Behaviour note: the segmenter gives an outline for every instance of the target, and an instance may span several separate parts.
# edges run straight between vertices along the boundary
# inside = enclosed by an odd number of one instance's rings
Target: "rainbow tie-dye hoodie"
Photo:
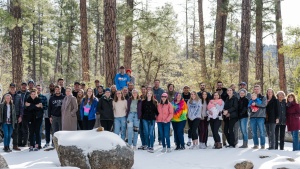
[[[174,109],[174,113],[173,117],[171,121],[174,122],[180,122],[186,120],[187,120],[187,118],[188,108],[186,103],[183,99],[178,103],[176,104],[174,100],[172,103],[172,105]]]

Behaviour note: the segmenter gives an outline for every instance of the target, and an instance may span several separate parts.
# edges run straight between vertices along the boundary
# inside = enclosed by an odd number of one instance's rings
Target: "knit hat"
[[[242,82],[238,85],[245,85],[246,87],[247,83],[246,82]]]
[[[29,80],[28,83],[28,85],[31,83],[35,84],[33,80]]]
[[[111,92],[111,89],[110,88],[106,88],[105,91],[106,92]]]
[[[128,72],[132,73],[132,70],[131,69],[127,69],[126,72],[127,73]]]
[[[164,93],[160,96],[163,97],[168,97],[168,94],[166,93]]]

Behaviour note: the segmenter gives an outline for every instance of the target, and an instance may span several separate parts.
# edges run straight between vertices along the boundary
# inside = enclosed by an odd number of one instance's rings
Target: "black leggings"
[[[276,125],[275,132],[275,149],[278,149],[278,141],[280,141],[280,150],[284,150],[284,141],[285,135],[286,125]],[[279,136],[279,140],[278,138]]]
[[[223,121],[225,122],[224,128],[224,132],[227,140],[230,146],[231,146],[235,147],[235,142],[234,127],[236,123],[239,120],[235,118],[236,119],[229,119],[231,120],[227,119]]]
[[[92,130],[94,127],[95,123],[95,119],[91,120],[90,119],[89,121],[87,116],[85,116],[84,115],[82,124],[83,126],[83,130]]]
[[[34,147],[36,145],[34,144],[39,144],[41,141],[40,132],[40,128],[42,124],[43,119],[42,117],[40,118],[36,118],[33,114],[33,117],[32,115],[30,119],[29,130],[29,134],[30,146]]]
[[[113,120],[100,120],[101,126],[102,127],[103,127],[105,131],[112,131],[112,129],[114,122]]]
[[[219,135],[218,131],[221,125],[221,119],[220,121],[217,117],[216,119],[210,119],[210,124],[213,136],[213,138],[216,143],[220,143],[221,141],[220,135]]]
[[[188,119],[188,124],[190,128],[191,136],[192,140],[197,140],[198,138],[198,134],[197,130],[200,122],[200,118],[197,118],[193,120]]]

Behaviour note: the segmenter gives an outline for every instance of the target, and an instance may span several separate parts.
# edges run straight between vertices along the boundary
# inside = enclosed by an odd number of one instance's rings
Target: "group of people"
[[[49,92],[44,94],[41,85],[36,85],[34,81],[25,82],[21,84],[21,90],[17,92],[15,83],[10,84],[8,93],[3,96],[0,106],[0,121],[4,135],[4,152],[11,152],[10,145],[12,135],[13,139],[13,150],[20,151],[20,147],[29,146],[30,151],[37,151],[42,148],[41,139],[44,128],[46,141],[45,148],[51,145],[50,135],[61,130],[71,131],[78,130],[89,130],[101,126],[104,130],[113,132],[118,135],[134,149],[147,150],[154,153],[154,144],[156,135],[158,135],[158,143],[163,147],[162,152],[172,152],[170,137],[174,131],[175,150],[184,150],[187,146],[191,149],[207,149],[208,129],[210,125],[215,144],[212,148],[217,149],[224,147],[233,148],[237,147],[239,129],[243,137],[243,143],[239,148],[248,148],[248,123],[250,123],[254,145],[252,149],[265,149],[265,137],[268,136],[269,150],[278,149],[283,150],[286,127],[293,135],[293,151],[300,150],[300,145],[298,135],[300,128],[300,108],[295,94],[291,93],[286,96],[283,91],[279,91],[275,94],[274,90],[268,89],[264,97],[260,85],[254,85],[252,94],[247,91],[247,84],[243,82],[239,84],[239,90],[235,91],[235,84],[225,89],[221,81],[217,82],[216,89],[212,94],[206,90],[206,83],[201,83],[199,92],[191,91],[189,86],[184,86],[183,92],[175,92],[175,84],[168,84],[166,91],[161,88],[159,79],[154,80],[154,86],[141,86],[140,93],[135,87],[135,80],[131,74],[131,70],[127,70],[122,66],[119,73],[115,76],[115,85],[105,88],[101,85],[99,80],[95,80],[95,88],[85,88],[85,84],[75,82],[73,88],[64,86],[64,80],[61,78],[57,80],[57,84],[51,83],[49,87]],[[188,135],[188,140],[184,141],[184,132],[186,128]],[[137,148],[138,135],[141,140],[141,146]],[[220,127],[222,131],[222,141],[219,132]],[[155,124],[158,128],[158,133],[155,133]],[[260,143],[258,137],[258,129],[260,134]],[[29,145],[27,143],[29,135]]]

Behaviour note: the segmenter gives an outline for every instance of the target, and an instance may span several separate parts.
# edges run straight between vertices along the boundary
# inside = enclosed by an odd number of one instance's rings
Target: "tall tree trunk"
[[[12,29],[11,34],[11,40],[12,60],[12,70],[13,82],[17,84],[17,87],[19,90],[23,79],[23,65],[22,46],[22,39],[23,29],[16,24],[14,28]],[[15,20],[19,23],[20,19],[21,21],[22,13],[21,8],[21,4],[20,0],[11,0],[10,6],[11,4],[11,13]]]
[[[200,59],[201,69],[203,81],[207,81],[208,77],[206,61],[205,46],[205,42],[204,27],[203,10],[203,0],[198,0],[198,7],[199,23],[200,41]]]
[[[242,82],[246,82],[248,85],[249,66],[249,56],[250,46],[251,26],[251,0],[242,0],[242,9],[241,28],[241,39],[240,58],[240,64],[239,81]]]
[[[263,65],[264,67],[263,58],[263,29],[262,20],[263,0],[256,0],[256,54],[255,61],[256,73],[255,78],[259,85],[261,86],[263,92]]]
[[[32,60],[33,74],[32,78],[35,82],[36,80],[36,55],[35,40],[36,42],[35,37],[35,26],[37,25],[33,24],[33,28],[32,33],[33,31],[32,38]]]
[[[68,36],[68,40],[67,45],[68,43],[67,58],[67,66],[66,71],[67,79],[66,77],[65,82],[68,86],[69,78],[69,74],[71,73],[70,70],[70,64],[72,52],[72,47],[71,49],[72,43],[72,39],[74,26],[70,25],[69,27]]]
[[[132,55],[132,37],[133,21],[133,14],[134,0],[127,0],[127,5],[128,9],[130,12],[129,19],[130,17],[130,24],[129,28],[126,32],[125,39],[124,56],[124,67],[127,69],[131,69]]]
[[[116,74],[116,67],[117,63],[116,59],[117,51],[116,27],[116,0],[104,0],[104,30],[105,58],[105,68],[106,86],[108,87],[114,84],[114,78]]]
[[[229,0],[217,0],[217,5],[216,24],[216,36],[215,55],[215,67],[217,70],[216,75],[216,79],[219,80],[221,76],[221,71],[223,56],[224,41],[227,22],[227,16],[228,10],[227,12],[228,4]]]
[[[80,16],[81,34],[81,44],[82,62],[82,75],[83,81],[88,82],[90,81],[89,68],[89,47],[88,40],[87,23],[87,13],[86,4],[86,0],[80,0]]]
[[[216,24],[214,24],[213,37],[210,48],[210,68],[213,68],[213,64],[214,54],[215,43],[216,35]]]
[[[40,61],[39,66],[39,79],[40,83],[41,83],[43,79],[42,76],[42,59],[43,55],[42,52],[43,38],[41,34],[42,28],[42,24],[43,24],[41,20],[42,15],[43,15],[40,10],[40,5],[39,8],[39,36],[38,34],[39,40],[39,60],[40,58],[39,63]]]
[[[284,54],[281,52],[279,52],[279,49],[283,47],[283,43],[282,26],[281,8],[281,0],[274,0],[276,1],[275,5],[276,21],[276,35],[278,55],[278,62],[279,78],[279,82],[280,90],[285,91],[283,92],[287,93],[286,79],[285,62]]]
[[[101,51],[100,51],[101,49],[99,51],[100,39],[100,24],[101,20],[99,8],[99,0],[95,1],[97,2],[97,18],[96,33],[96,37],[95,52],[95,68],[94,73],[96,77],[98,73],[97,72],[101,73],[100,72],[100,68],[98,71],[98,60],[100,60],[100,64],[101,62],[101,56],[100,54],[100,59],[97,58],[99,58],[99,53],[101,53]]]
[[[56,76],[59,72],[59,70],[61,74],[62,73],[61,69],[62,65],[62,61],[61,57],[62,58],[61,54],[62,40],[61,30],[62,28],[62,24],[61,20],[59,24],[58,37],[57,46],[56,53],[55,68],[54,77],[54,81],[56,80]],[[62,18],[62,4],[60,7],[61,12],[60,10],[60,18]]]
[[[193,22],[192,37],[192,48],[191,55],[192,53],[192,58],[197,59],[199,58],[196,57],[197,55],[195,51],[196,45],[196,6],[195,2],[197,1],[194,0],[193,3],[194,3],[193,8]]]
[[[189,37],[188,32],[188,0],[186,0],[186,7],[185,8],[186,12],[185,10],[186,14],[186,59],[190,58],[189,57],[189,47],[188,43],[189,45],[188,39],[188,35]]]

